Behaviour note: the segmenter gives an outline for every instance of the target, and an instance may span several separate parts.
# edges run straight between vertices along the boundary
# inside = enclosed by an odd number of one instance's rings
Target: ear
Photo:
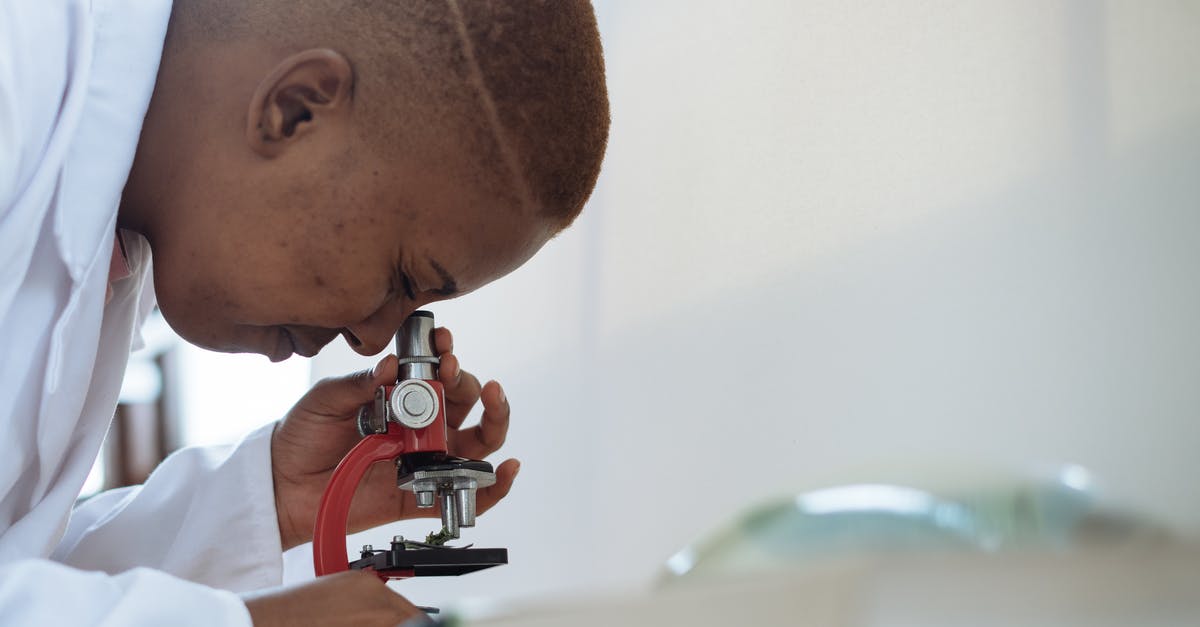
[[[309,49],[293,55],[280,62],[258,85],[251,99],[247,118],[246,139],[253,150],[264,157],[272,158],[280,154],[297,139],[317,130],[324,123],[348,112],[351,101],[354,75],[348,60],[338,52],[327,49]]]

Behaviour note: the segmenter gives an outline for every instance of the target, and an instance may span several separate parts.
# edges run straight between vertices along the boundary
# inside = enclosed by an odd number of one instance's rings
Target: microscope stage
[[[392,548],[394,549],[372,551],[371,554],[349,563],[350,569],[362,569],[369,568],[381,574],[401,577],[456,576],[508,563],[507,549],[499,548]]]

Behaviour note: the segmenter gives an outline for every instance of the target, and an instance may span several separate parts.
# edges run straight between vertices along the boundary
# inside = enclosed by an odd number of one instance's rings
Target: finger
[[[435,351],[440,355],[444,353],[449,353],[453,352],[453,336],[449,329],[442,327],[437,327],[434,332],[434,341]]]
[[[407,624],[412,619],[424,617],[424,613],[407,599],[390,588],[375,575],[361,571],[356,571],[364,573],[366,577],[346,578],[346,585],[353,587],[345,596],[357,601],[355,609],[369,611],[359,616],[371,619],[369,624],[378,624],[385,621],[388,625]],[[355,620],[352,614],[346,616],[352,624],[363,624],[363,619]],[[334,577],[350,573],[340,573]]]
[[[479,424],[470,428],[451,432],[450,436],[453,448],[452,452],[456,455],[473,459],[483,459],[500,448],[504,444],[509,426],[510,408],[502,387],[495,381],[490,381],[482,388],[483,414]]]
[[[388,597],[393,610],[399,619],[404,621],[404,625],[414,624],[412,625],[428,624],[428,619],[425,613],[407,599],[385,585],[383,589],[387,590]]]
[[[482,514],[508,495],[520,470],[521,463],[515,459],[508,459],[495,469],[496,483],[486,488],[482,488],[477,491],[476,501],[477,511]]]
[[[341,419],[350,414],[356,413],[360,406],[374,399],[376,388],[397,378],[398,362],[394,355],[389,355],[381,359],[372,370],[366,370],[339,377],[329,377],[317,382],[313,387],[298,403],[299,408],[313,414]]]
[[[438,370],[438,378],[443,384],[446,390],[450,390],[458,385],[462,374],[460,362],[455,354],[449,353],[443,353],[440,357],[440,362]]]
[[[447,405],[446,412],[448,426],[452,429],[458,429],[479,399],[481,392],[481,386],[478,378],[468,372],[462,370],[456,356],[452,354],[443,354],[439,375],[439,380],[443,383]]]

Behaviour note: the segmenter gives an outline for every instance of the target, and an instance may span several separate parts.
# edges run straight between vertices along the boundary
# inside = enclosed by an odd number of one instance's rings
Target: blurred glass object
[[[877,483],[856,483],[814,490],[755,507],[706,538],[676,553],[666,563],[665,585],[680,580],[756,573],[815,564],[830,558],[909,552],[954,551],[989,552],[1016,550],[1059,551],[1168,536],[1164,528],[1137,515],[1102,504],[1096,496],[1090,474],[1080,466],[1064,466],[1047,477],[991,476],[981,481],[977,477],[956,487],[921,488],[908,485]],[[966,474],[946,473],[953,478]]]

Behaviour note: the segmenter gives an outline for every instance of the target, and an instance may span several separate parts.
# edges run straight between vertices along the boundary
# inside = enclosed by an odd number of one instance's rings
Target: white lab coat
[[[94,461],[114,411],[128,355],[138,339],[137,327],[154,302],[147,242],[135,236],[128,243],[132,276],[116,283],[113,300],[104,304],[118,205],[155,80],[170,9],[170,0],[0,0],[0,435],[0,625],[249,625],[249,617],[236,592],[280,584],[282,564],[269,461],[269,427],[254,433],[235,448],[182,450],[164,462],[143,486],[99,494],[71,512],[73,504]]]

